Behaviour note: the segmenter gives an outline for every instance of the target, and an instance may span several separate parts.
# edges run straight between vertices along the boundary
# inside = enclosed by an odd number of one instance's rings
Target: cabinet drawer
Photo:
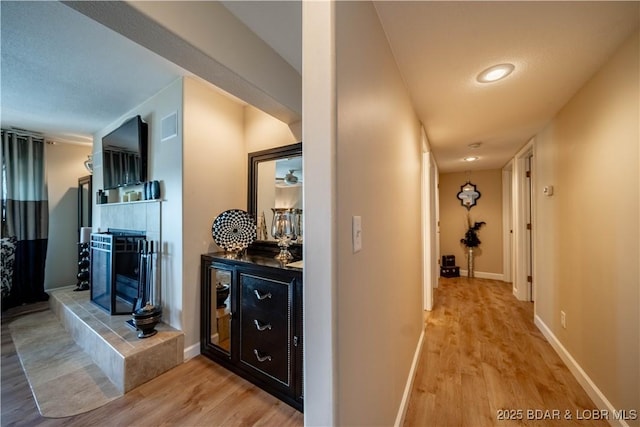
[[[241,292],[240,317],[241,330],[240,335],[240,358],[243,363],[288,386],[290,382],[289,372],[291,363],[289,344],[291,336],[290,325],[290,306],[291,290],[290,283],[262,277],[258,277],[247,274],[240,274]]]
[[[249,274],[240,273],[241,299],[241,304],[243,309],[249,309],[262,312],[267,314],[282,315],[286,316],[288,311],[290,295],[290,283],[266,278],[253,276]]]
[[[256,340],[267,340],[265,341],[281,344],[287,344],[290,335],[289,324],[285,316],[270,314],[268,315],[260,311],[242,308],[241,311],[241,323],[242,339],[251,341]]]
[[[287,386],[291,385],[289,374],[291,364],[287,333],[276,333],[272,330],[259,331],[252,325],[242,329],[241,335],[240,352],[240,358],[243,363],[278,381]]]

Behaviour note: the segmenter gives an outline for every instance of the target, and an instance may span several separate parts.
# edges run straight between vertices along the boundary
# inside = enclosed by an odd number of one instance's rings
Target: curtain
[[[44,280],[45,264],[48,240],[48,203],[45,167],[45,139],[22,135],[10,131],[1,130],[2,145],[2,205],[3,237],[16,237],[13,282],[7,296],[3,301],[3,309],[18,305],[40,301],[46,301],[48,297],[44,290]]]

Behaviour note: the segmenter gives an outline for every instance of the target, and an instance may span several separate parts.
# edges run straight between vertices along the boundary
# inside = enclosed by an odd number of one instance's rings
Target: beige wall
[[[90,174],[84,166],[84,162],[92,151],[92,147],[59,143],[54,145],[46,144],[46,165],[48,185],[49,227],[48,247],[45,271],[45,290],[63,286],[77,285],[77,256],[78,228],[77,218],[78,198],[77,194],[78,178]]]
[[[639,37],[637,32],[586,85],[581,89],[536,138],[535,179],[537,227],[535,231],[536,247],[535,277],[538,283],[536,313],[616,409],[640,409],[640,377],[639,250],[639,182],[638,178],[640,134],[639,127],[640,108],[638,95],[640,91]],[[552,197],[544,197],[541,190],[544,185],[554,185],[555,191]],[[560,326],[560,310],[566,313],[566,330]],[[640,425],[638,420],[629,425]]]
[[[478,234],[481,243],[479,249],[475,249],[475,267],[476,277],[483,277],[483,273],[489,273],[488,277],[501,280],[503,272],[502,210],[502,170],[475,171],[468,173],[444,173],[439,176],[440,238],[440,255],[455,255],[457,265],[463,270],[467,270],[466,252],[465,247],[460,242],[467,230],[467,213],[473,222],[485,221],[486,225],[481,228]],[[476,205],[469,210],[462,206],[457,196],[461,186],[470,180],[481,194]]]
[[[182,321],[186,347],[199,343],[200,307],[200,254],[221,250],[214,243],[211,233],[211,225],[216,216],[227,209],[246,209],[247,169],[247,156],[244,140],[244,110],[242,105],[221,94],[205,83],[189,78],[184,78],[184,126],[183,151],[184,155],[183,186],[183,233],[182,237],[183,253],[183,273],[182,284],[183,306]]]
[[[271,116],[252,106],[246,106],[244,110],[245,116],[244,122],[245,134],[245,141],[248,153],[293,144],[301,141],[298,141],[287,124]]]
[[[338,425],[394,425],[422,328],[421,164],[421,141],[420,126],[373,5],[368,2],[336,2],[336,16],[337,139],[336,158],[337,194],[337,300]],[[352,218],[355,214],[362,217],[362,251],[354,254],[352,250]]]

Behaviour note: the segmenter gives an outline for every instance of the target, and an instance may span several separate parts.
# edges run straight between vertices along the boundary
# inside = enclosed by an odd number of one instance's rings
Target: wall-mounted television
[[[140,184],[147,180],[147,158],[148,136],[148,126],[139,115],[125,121],[121,126],[102,138],[102,153],[103,185],[104,189],[113,189],[124,186]]]

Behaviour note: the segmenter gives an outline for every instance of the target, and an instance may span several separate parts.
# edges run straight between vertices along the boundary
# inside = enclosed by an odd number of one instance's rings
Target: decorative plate
[[[256,238],[256,225],[251,215],[246,211],[235,209],[222,212],[213,222],[212,227],[212,233],[213,239],[218,246],[226,251],[238,251],[246,249]]]

